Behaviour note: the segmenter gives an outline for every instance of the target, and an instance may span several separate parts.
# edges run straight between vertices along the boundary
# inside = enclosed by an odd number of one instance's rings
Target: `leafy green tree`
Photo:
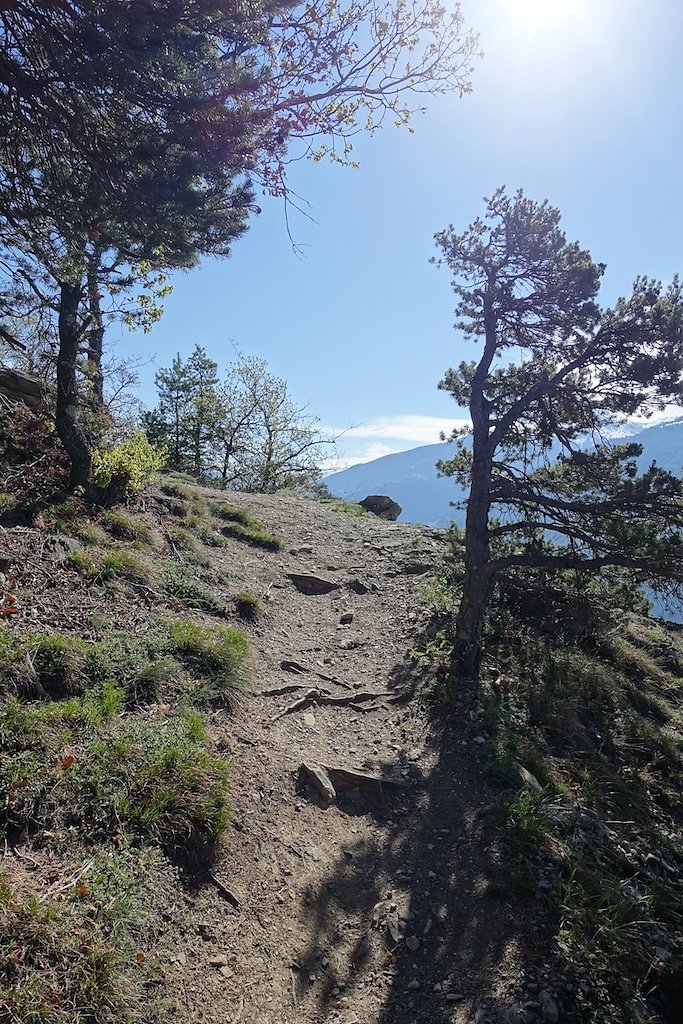
[[[466,339],[483,347],[478,362],[464,362],[447,372],[440,386],[470,410],[471,429],[455,435],[456,455],[439,467],[469,490],[466,513],[463,590],[455,622],[454,677],[476,680],[480,666],[482,625],[493,588],[503,578],[536,571],[547,573],[566,570],[594,574],[615,566],[628,573],[635,587],[646,583],[676,587],[683,582],[681,531],[683,523],[682,481],[653,464],[640,475],[636,464],[642,448],[610,441],[610,428],[632,415],[646,416],[683,397],[683,289],[677,278],[668,286],[644,277],[636,279],[631,294],[604,310],[596,302],[604,265],[594,263],[587,251],[565,239],[557,209],[500,188],[487,203],[485,212],[460,235],[451,227],[435,236],[441,258],[453,275],[458,328]]]
[[[335,441],[320,434],[317,420],[292,400],[285,381],[270,373],[265,360],[239,355],[223,381],[219,380],[216,365],[198,345],[186,362],[178,354],[170,368],[160,370],[156,377],[159,400],[157,407],[141,417],[149,441],[167,448],[169,467],[220,481],[221,486],[250,491],[272,492],[288,486],[305,486],[319,478],[323,449]]]
[[[319,429],[319,421],[308,413],[307,407],[298,405],[293,399],[284,380],[268,372],[265,362],[255,360],[241,376],[247,393],[256,406],[250,450],[242,465],[239,480],[240,489],[254,492],[271,493],[286,487],[305,487],[319,479],[324,447],[334,443],[335,439],[322,436]]]

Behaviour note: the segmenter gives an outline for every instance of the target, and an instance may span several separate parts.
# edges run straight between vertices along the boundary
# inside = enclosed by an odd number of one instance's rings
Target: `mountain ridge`
[[[464,509],[452,507],[466,497],[452,479],[439,476],[436,469],[436,461],[449,458],[454,449],[449,442],[439,442],[383,456],[369,462],[357,464],[327,476],[324,481],[335,495],[348,500],[361,500],[369,494],[387,494],[402,507],[400,522],[413,522],[435,527],[444,527],[455,521],[460,526],[464,521]],[[619,444],[632,442],[643,444],[643,453],[638,460],[641,469],[653,461],[671,473],[681,473],[683,465],[683,416],[624,435],[617,435],[610,439]],[[635,429],[638,424],[627,424]]]

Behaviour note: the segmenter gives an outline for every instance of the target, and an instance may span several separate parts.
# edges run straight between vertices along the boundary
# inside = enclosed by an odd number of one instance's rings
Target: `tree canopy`
[[[406,124],[421,92],[468,91],[472,60],[479,50],[476,38],[465,30],[459,5],[449,12],[435,0],[320,0],[306,5],[228,0],[199,0],[191,5],[175,0],[59,0],[56,4],[18,2],[0,5],[0,265],[13,287],[0,288],[3,340],[21,344],[12,320],[34,314],[36,304],[50,311],[58,340],[56,425],[72,464],[71,486],[89,489],[92,478],[92,439],[79,420],[79,407],[101,408],[104,392],[102,354],[107,323],[117,316],[147,328],[158,316],[166,288],[164,269],[193,267],[204,255],[226,257],[255,209],[255,187],[287,197],[286,162],[300,154],[349,161],[354,133],[375,130],[389,113],[398,124]]]
[[[187,359],[176,356],[171,365],[155,375],[159,400],[154,409],[143,415],[143,423],[149,440],[166,448],[168,467],[214,481],[222,486],[249,491],[272,492],[288,486],[306,490],[319,480],[325,447],[335,441],[321,433],[316,419],[294,402],[285,381],[270,372],[264,360],[239,354],[223,379],[219,376],[217,363],[208,357],[204,349],[197,345]]]
[[[487,201],[485,214],[460,234],[451,227],[435,236],[441,258],[453,273],[457,323],[465,339],[482,345],[480,359],[448,370],[440,386],[470,410],[471,429],[454,437],[457,453],[439,468],[468,488],[463,589],[456,620],[455,674],[476,679],[480,665],[482,622],[495,583],[509,574],[571,570],[596,573],[615,566],[628,573],[634,587],[646,583],[675,586],[682,583],[683,486],[680,479],[654,465],[638,473],[640,446],[613,441],[613,428],[629,416],[648,416],[683,397],[683,287],[677,278],[667,285],[641,276],[612,309],[601,309],[597,300],[604,265],[595,263],[587,251],[565,239],[558,209],[500,189]]]

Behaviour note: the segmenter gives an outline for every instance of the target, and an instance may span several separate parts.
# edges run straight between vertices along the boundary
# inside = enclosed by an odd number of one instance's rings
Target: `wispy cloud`
[[[406,414],[391,416],[381,416],[343,430],[327,427],[321,428],[323,432],[333,435],[339,435],[335,453],[325,462],[324,473],[332,473],[362,463],[369,462],[387,455],[394,454],[422,445],[439,443],[441,431],[447,436],[455,429],[467,424],[467,420],[460,418],[438,417]]]
[[[343,439],[352,438],[374,439],[379,438],[401,442],[407,442],[413,445],[438,443],[442,431],[448,436],[452,430],[466,425],[468,421],[462,418],[435,417],[420,415],[398,415],[377,417],[365,423],[349,428],[343,432]],[[385,454],[392,450],[401,450],[392,447]]]
[[[337,455],[325,460],[322,466],[324,474],[340,471],[354,465],[369,462],[387,455],[398,453],[406,448],[393,446],[378,442],[366,444],[354,445],[354,454],[347,454],[347,446],[342,446],[341,452]]]

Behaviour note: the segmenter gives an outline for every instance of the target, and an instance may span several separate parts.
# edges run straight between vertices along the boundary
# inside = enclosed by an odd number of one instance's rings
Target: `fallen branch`
[[[210,871],[207,875],[219,891],[236,910],[241,910],[242,906],[239,900],[230,889],[226,886]]]

